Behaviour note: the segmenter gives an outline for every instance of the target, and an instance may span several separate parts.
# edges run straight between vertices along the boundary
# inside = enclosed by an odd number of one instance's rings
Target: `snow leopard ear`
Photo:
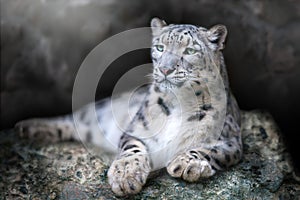
[[[225,43],[226,38],[227,34],[227,30],[226,26],[222,25],[215,25],[207,31],[208,35],[208,39],[210,42],[210,46],[211,46],[213,50],[220,50],[224,49],[225,45],[224,43]]]
[[[155,17],[155,18],[152,19],[151,22],[152,35],[155,36],[156,36],[160,35],[163,27],[166,26],[167,26],[167,25],[165,21]]]

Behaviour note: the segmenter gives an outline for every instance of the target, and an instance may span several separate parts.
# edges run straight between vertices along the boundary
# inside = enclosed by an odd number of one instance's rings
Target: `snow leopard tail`
[[[117,152],[117,148],[109,142],[107,140],[98,130],[97,132],[98,134],[92,131],[90,125],[82,122],[74,123],[74,115],[69,115],[51,118],[42,118],[32,119],[21,121],[15,125],[16,131],[20,137],[39,144],[48,144],[71,140],[79,141],[84,147],[88,148],[92,147],[93,151],[89,151],[95,153],[100,156],[102,160],[108,164],[111,163]],[[92,144],[92,146],[89,145]]]
[[[40,141],[49,143],[53,143],[61,141],[65,141],[69,140],[76,139],[76,129],[71,115],[67,115],[65,116],[50,118],[42,118],[30,119],[18,122],[15,126],[15,128],[17,132],[21,138],[27,138],[31,140],[38,141]]]
[[[21,138],[25,138],[31,141],[38,142],[43,144],[54,143],[62,141],[74,140],[82,143],[85,145],[92,144],[95,146],[97,146],[101,153],[104,152],[113,155],[117,153],[118,139],[122,133],[117,134],[117,128],[114,129],[114,135],[110,135],[102,129],[100,128],[97,116],[95,117],[91,117],[95,111],[93,108],[93,105],[88,105],[73,113],[68,115],[50,118],[42,118],[30,119],[18,122],[15,126],[16,131]],[[105,108],[109,108],[109,106],[103,107],[103,103],[99,102],[96,106],[99,110],[99,117],[108,115],[109,112],[105,113]],[[111,128],[116,126],[110,123],[104,122],[104,124]]]

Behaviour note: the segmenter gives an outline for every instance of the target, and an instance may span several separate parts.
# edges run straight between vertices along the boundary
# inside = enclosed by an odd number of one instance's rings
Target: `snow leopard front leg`
[[[240,129],[238,125],[235,121],[232,116],[227,116],[222,133],[218,141],[216,141],[210,144],[200,144],[199,147],[192,148],[185,151],[176,156],[168,165],[167,168],[168,173],[173,177],[179,178],[180,177],[185,180],[189,182],[194,182],[202,178],[206,178],[211,176],[215,174],[217,170],[222,170],[227,168],[239,162],[242,156],[242,145],[241,138]]]
[[[108,179],[114,193],[121,196],[138,193],[142,188],[142,187],[146,182],[146,180],[151,170],[150,163],[149,154],[148,156],[147,148],[144,143],[140,140],[125,133],[120,137],[119,150],[118,158],[114,160],[109,169],[108,174]]]

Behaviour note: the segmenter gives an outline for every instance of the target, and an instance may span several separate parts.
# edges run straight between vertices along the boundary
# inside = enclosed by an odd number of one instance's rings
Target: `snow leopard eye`
[[[157,51],[162,52],[164,51],[164,46],[162,45],[156,45],[155,47]]]
[[[183,53],[188,55],[192,55],[196,53],[198,51],[196,49],[190,48],[186,48],[184,52]]]

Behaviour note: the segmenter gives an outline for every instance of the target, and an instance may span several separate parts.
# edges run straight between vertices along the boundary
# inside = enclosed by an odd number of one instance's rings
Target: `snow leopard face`
[[[153,78],[155,83],[162,92],[171,90],[175,88],[179,88],[190,85],[194,81],[200,81],[201,73],[203,71],[211,70],[210,65],[214,55],[224,48],[224,43],[227,33],[226,27],[222,25],[217,25],[209,29],[192,25],[174,25],[172,24],[168,25],[160,19],[154,18],[151,23],[153,39],[152,42],[152,57],[154,69],[153,70]]]

